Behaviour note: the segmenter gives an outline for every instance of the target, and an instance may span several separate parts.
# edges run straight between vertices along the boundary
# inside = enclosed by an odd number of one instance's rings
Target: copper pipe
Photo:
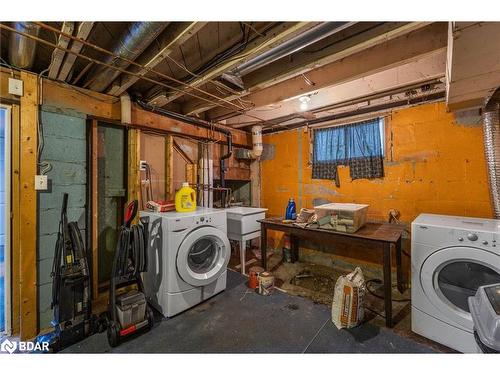
[[[185,94],[199,99],[218,106],[223,107],[230,110],[235,110],[233,109],[215,102],[211,100],[174,87],[164,83],[153,80],[142,75],[131,72],[97,60],[86,56],[71,50],[67,48],[62,47],[40,38],[20,31],[0,23],[0,29],[4,29],[9,31],[14,32],[36,41],[54,48],[57,48],[69,53],[73,54],[86,60],[122,72],[120,73],[128,74],[158,85],[163,86],[167,88],[172,90],[181,92]]]
[[[117,58],[122,60],[141,69],[145,70],[149,73],[154,73],[161,77],[172,81],[181,85],[185,86],[184,89],[187,87],[216,99],[227,103],[241,110],[245,109],[232,102],[199,88],[183,82],[175,78],[147,67],[136,62],[119,55],[95,45],[80,38],[74,36],[70,34],[66,33],[59,29],[43,23],[41,22],[32,22],[40,27],[58,34],[83,44],[98,51],[108,55],[114,58]],[[185,92],[180,90],[178,91]]]

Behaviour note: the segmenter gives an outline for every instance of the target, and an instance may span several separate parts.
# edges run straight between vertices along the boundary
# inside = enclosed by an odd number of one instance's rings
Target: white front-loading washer
[[[144,286],[148,300],[154,307],[166,317],[171,317],[223,291],[226,287],[227,266],[230,256],[230,245],[227,235],[227,220],[225,210],[199,208],[195,211],[188,213],[169,212],[165,213],[140,212],[140,217],[149,217],[148,230],[148,269],[143,275]]]
[[[500,220],[484,219],[426,214],[420,214],[412,224],[412,248],[411,252],[412,274],[412,331],[463,353],[478,353],[479,349],[473,335],[473,324],[468,304],[468,297],[474,296],[479,286],[500,282]]]

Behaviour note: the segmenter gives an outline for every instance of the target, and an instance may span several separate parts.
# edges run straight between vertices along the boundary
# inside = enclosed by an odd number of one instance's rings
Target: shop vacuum
[[[138,201],[134,200],[127,206],[124,225],[120,228],[120,232],[112,268],[112,273],[110,281],[108,313],[107,318],[107,335],[110,346],[115,347],[119,345],[123,339],[140,331],[153,328],[154,323],[154,314],[146,300],[141,274],[147,271],[147,248],[148,218],[141,218],[141,224],[131,225],[137,213]],[[128,290],[118,294],[119,289]]]
[[[48,341],[50,350],[56,352],[83,339],[97,331],[104,331],[99,321],[91,312],[91,285],[89,262],[88,257],[77,222],[68,222],[67,214],[68,194],[64,193],[60,220],[51,275],[52,279],[52,298],[51,307],[53,311],[53,317],[52,324],[54,331],[46,335],[37,337],[37,341]]]

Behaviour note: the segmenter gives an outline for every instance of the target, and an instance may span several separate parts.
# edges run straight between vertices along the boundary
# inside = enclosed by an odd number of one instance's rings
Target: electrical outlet
[[[8,90],[9,94],[15,95],[18,96],[23,96],[23,81],[15,78],[9,77],[8,84]]]
[[[36,175],[35,178],[35,190],[47,190],[48,188],[48,176],[46,175]]]
[[[147,167],[147,161],[144,160],[140,160],[139,170],[142,171],[146,171]]]

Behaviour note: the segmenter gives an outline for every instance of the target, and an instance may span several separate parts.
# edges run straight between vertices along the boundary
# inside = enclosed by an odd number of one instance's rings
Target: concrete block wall
[[[63,193],[69,193],[68,210],[68,221],[77,221],[84,237],[86,236],[86,186],[87,180],[86,119],[43,111],[41,117],[45,142],[41,160],[51,162],[52,170],[48,172],[49,190],[38,193],[38,245],[37,260],[39,300],[39,323],[40,329],[49,328],[53,313],[50,308],[52,287],[50,276],[58,230]]]
[[[444,102],[439,102],[395,111],[386,119],[385,136],[385,177],[378,179],[363,179],[351,181],[348,167],[339,167],[340,187],[336,187],[333,181],[312,179],[312,168],[309,162],[310,134],[302,129],[264,136],[264,143],[275,153],[261,163],[262,183],[261,188],[262,206],[269,209],[268,216],[283,216],[288,199],[294,196],[298,207],[312,208],[314,198],[323,198],[333,202],[348,202],[369,204],[368,218],[374,221],[387,221],[389,209],[398,209],[401,214],[400,220],[408,225],[421,213],[426,213],[491,218],[492,216],[481,123],[465,124],[455,118],[454,113],[447,113]],[[369,261],[378,262],[378,253],[374,253],[339,249],[339,253],[347,257],[360,257]],[[282,232],[272,232],[269,236],[269,246],[281,247]],[[319,249],[318,244],[306,244],[305,251]]]
[[[332,181],[312,179],[312,170],[309,161],[310,132],[306,132],[302,129],[265,136],[264,143],[272,145],[275,150],[274,157],[262,162],[262,193],[263,207],[269,207],[269,215],[283,215],[289,197],[295,197],[299,207],[312,207],[313,198],[324,198],[334,202],[349,202],[370,204],[368,216],[374,220],[387,220],[389,209],[394,208],[401,212],[401,220],[410,224],[421,212],[430,213],[491,218],[492,214],[483,144],[482,125],[464,125],[457,121],[452,113],[446,112],[445,104],[441,102],[394,111],[386,121],[385,136],[385,177],[378,179],[363,179],[351,181],[348,167],[339,167],[340,184],[338,189]]]

